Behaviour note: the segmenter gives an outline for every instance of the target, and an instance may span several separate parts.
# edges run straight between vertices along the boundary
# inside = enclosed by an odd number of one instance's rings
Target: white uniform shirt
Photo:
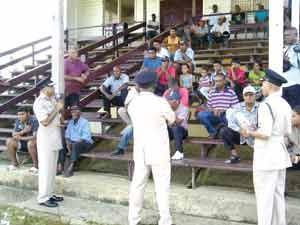
[[[169,138],[167,128],[167,123],[171,124],[175,122],[175,114],[168,103],[166,99],[157,96],[152,93],[148,92],[142,92],[133,99],[130,103],[128,107],[128,112],[130,116],[133,126],[134,134],[134,160],[136,164],[157,165],[162,165],[170,162],[170,151]]]
[[[255,139],[254,147],[254,151],[253,170],[265,171],[266,170],[279,170],[284,169],[291,166],[291,162],[290,157],[284,143],[284,136],[291,134],[291,118],[292,112],[291,108],[287,102],[281,97],[281,93],[277,92],[272,94],[266,98],[265,102],[261,103],[258,109],[258,132],[269,137],[267,140]],[[273,119],[271,112],[266,102],[269,104],[273,112],[274,120]]]
[[[54,109],[56,104],[56,100],[54,98],[50,99],[45,95],[42,92],[37,99],[35,101],[33,107],[34,113],[39,123],[39,127],[37,133],[37,147],[39,151],[58,151],[62,149],[62,141],[60,123],[60,118],[59,114],[57,114],[50,124],[47,126],[42,125],[41,121],[44,121],[50,114]]]
[[[228,23],[222,23],[222,25],[219,25],[218,23],[214,25],[211,30],[212,34],[214,32],[218,32],[222,34],[226,31],[226,32],[230,33],[230,31]]]

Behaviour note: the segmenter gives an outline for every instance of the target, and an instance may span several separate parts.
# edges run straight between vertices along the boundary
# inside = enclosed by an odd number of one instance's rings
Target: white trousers
[[[55,179],[57,168],[58,155],[59,151],[46,151],[42,149],[38,152],[39,177],[38,180],[38,203],[42,203],[48,200],[53,196],[54,187],[55,183]]]
[[[284,193],[285,189],[286,170],[284,168],[283,170],[263,171],[253,171],[253,178],[255,191],[257,208],[258,225],[286,225],[286,210]]]
[[[158,206],[160,216],[159,225],[171,225],[172,221],[169,208],[169,198],[170,184],[171,168],[170,163],[166,165],[153,166],[141,165],[135,165],[133,177],[131,184],[130,194],[129,199],[129,215],[128,217],[129,221],[129,225],[136,225],[141,221],[140,213],[143,206],[144,194],[148,179],[150,171],[151,169],[153,177],[155,186],[156,198]]]

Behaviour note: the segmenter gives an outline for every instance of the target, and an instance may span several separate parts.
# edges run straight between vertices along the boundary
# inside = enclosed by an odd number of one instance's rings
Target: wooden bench
[[[239,171],[248,172],[252,171],[252,166],[250,162],[242,162],[238,164],[227,164],[222,160],[214,158],[209,158],[209,151],[217,145],[223,145],[223,141],[219,139],[201,138],[190,137],[186,139],[185,138],[184,143],[189,143],[196,144],[200,146],[200,152],[199,159],[191,158],[186,158],[182,160],[175,161],[171,161],[172,167],[187,167],[191,168],[191,187],[194,188],[196,187],[196,180],[200,173],[202,169],[215,169],[220,170]],[[128,176],[131,181],[133,173],[134,164],[131,151],[127,151],[124,155],[118,156],[111,156],[111,152],[110,152],[97,149],[92,152],[80,155],[85,158],[99,159],[106,160],[111,160],[124,161],[128,163]],[[96,139],[120,141],[120,136],[112,134],[101,134],[93,133],[92,136]],[[118,119],[102,120],[107,123],[110,122],[117,123],[122,122]]]

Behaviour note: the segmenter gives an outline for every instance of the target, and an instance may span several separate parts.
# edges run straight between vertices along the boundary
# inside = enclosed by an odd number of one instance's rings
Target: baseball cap
[[[254,93],[255,95],[256,91],[254,87],[249,85],[250,86],[246,86],[243,90],[243,94],[248,93]]]

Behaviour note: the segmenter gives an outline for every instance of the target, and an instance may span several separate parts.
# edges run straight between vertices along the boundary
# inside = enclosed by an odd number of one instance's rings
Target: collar
[[[149,91],[142,91],[138,93],[141,95],[154,95],[154,93]]]
[[[256,109],[257,109],[259,104],[257,103],[259,102],[255,102],[255,103],[252,108],[250,112],[252,112]],[[240,103],[241,107],[246,109],[246,105],[244,101]]]
[[[282,96],[282,91],[281,90],[283,89],[280,89],[280,90],[269,95],[266,99],[266,100],[274,98],[277,98]]]

